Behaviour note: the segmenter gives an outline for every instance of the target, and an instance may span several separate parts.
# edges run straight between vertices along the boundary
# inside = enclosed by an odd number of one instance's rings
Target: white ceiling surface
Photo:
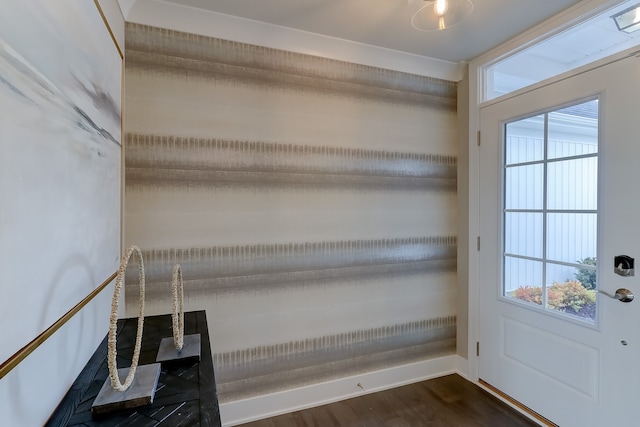
[[[411,26],[407,0],[165,0],[165,2],[219,13],[336,38],[456,63],[470,60],[580,1],[578,0],[473,0],[474,8],[470,16],[460,23],[446,30],[425,32],[416,30]]]
[[[457,81],[463,77],[465,63],[496,47],[557,14],[574,9],[608,4],[619,10],[635,0],[475,0],[472,14],[456,26],[440,31],[418,31],[410,25],[408,0],[118,0],[126,20],[139,23],[280,49],[326,57]],[[548,40],[544,43],[528,50],[526,58],[520,55],[517,60],[503,63],[499,72],[520,78],[540,80],[549,76],[538,76],[542,67],[553,75],[605,55],[608,46],[629,44],[629,36],[618,32],[610,17],[612,9],[602,15],[595,26],[594,21]]]

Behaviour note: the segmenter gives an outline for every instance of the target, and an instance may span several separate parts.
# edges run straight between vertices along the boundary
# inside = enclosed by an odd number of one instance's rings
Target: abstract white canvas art
[[[0,359],[1,363],[30,341],[86,296],[117,269],[120,249],[121,117],[122,57],[96,4],[90,1],[4,0],[0,17]]]

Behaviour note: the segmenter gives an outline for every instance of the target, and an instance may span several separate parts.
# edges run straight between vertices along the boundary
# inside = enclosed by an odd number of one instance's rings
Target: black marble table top
[[[185,335],[201,334],[201,361],[163,363],[153,403],[148,405],[98,417],[92,415],[91,407],[99,391],[109,374],[107,363],[107,336],[101,343],[48,421],[46,426],[134,426],[138,427],[155,426],[221,426],[212,359],[206,316],[204,311],[186,312],[184,317]],[[139,365],[154,364],[161,339],[172,336],[171,314],[145,317],[143,337]],[[119,369],[130,366],[137,328],[137,318],[118,320],[117,349],[117,362]]]

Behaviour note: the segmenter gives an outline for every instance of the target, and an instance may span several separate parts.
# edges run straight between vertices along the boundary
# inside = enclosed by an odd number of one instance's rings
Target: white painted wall
[[[105,17],[109,24],[112,33],[121,51],[124,52],[124,20],[122,11],[118,1],[116,0],[98,0]]]
[[[457,152],[458,165],[457,188],[458,219],[457,226],[458,239],[457,266],[458,291],[457,300],[457,339],[456,348],[457,354],[466,360],[469,349],[468,341],[469,331],[469,272],[468,267],[470,258],[468,250],[472,237],[469,233],[469,154],[467,148],[469,129],[469,120],[470,106],[469,102],[470,78],[469,71],[467,66],[463,79],[458,83],[457,122],[458,137]],[[466,362],[463,368],[463,374],[466,375]]]
[[[108,331],[110,304],[113,287],[109,286],[73,318],[20,364],[0,380],[0,423],[4,426],[19,426],[23,427],[40,426],[44,424]],[[100,0],[100,4],[119,44],[123,47],[124,37],[124,20],[117,4],[116,0]],[[10,310],[3,313],[5,319],[18,319],[22,316],[42,316],[42,313],[27,313],[20,307],[7,304],[2,300],[3,310]],[[98,283],[88,283],[86,292],[64,301],[64,307],[72,306],[83,298],[106,277],[96,279]],[[37,242],[39,236],[19,236]],[[20,321],[15,323],[3,327],[20,328]],[[64,236],[71,230],[57,230]],[[45,300],[52,295],[45,294],[38,297]],[[110,265],[114,260],[104,260]],[[42,324],[43,329],[50,325]],[[56,306],[50,309],[56,312]]]

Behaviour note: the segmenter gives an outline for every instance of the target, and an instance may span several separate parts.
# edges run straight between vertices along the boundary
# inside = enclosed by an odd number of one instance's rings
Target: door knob
[[[634,297],[633,293],[629,290],[625,288],[619,288],[621,289],[617,289],[614,295],[612,295],[604,291],[600,290],[598,290],[598,292],[611,298],[613,298],[625,303],[627,303],[633,301]]]

